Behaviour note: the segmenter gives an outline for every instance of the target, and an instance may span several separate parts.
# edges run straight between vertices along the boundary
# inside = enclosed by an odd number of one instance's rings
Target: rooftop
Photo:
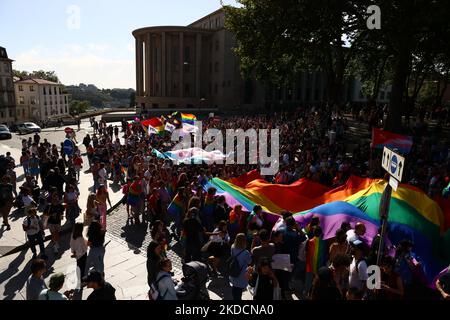
[[[42,79],[36,78],[28,78],[22,79],[15,77],[14,76],[14,81],[15,83],[24,84],[28,84],[47,85],[60,85],[62,84],[58,83]]]

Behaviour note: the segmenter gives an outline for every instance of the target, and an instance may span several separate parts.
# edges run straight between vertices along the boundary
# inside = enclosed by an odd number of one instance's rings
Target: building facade
[[[221,111],[230,110],[276,109],[280,106],[297,106],[302,103],[318,103],[326,99],[326,76],[320,72],[304,72],[299,74],[296,81],[288,87],[280,88],[269,88],[254,80],[244,80],[241,75],[238,58],[233,50],[236,44],[233,34],[224,28],[225,13],[220,9],[186,26],[168,26],[141,28],[133,32],[136,45],[136,103],[139,110],[159,109],[219,108]],[[344,102],[364,102],[366,98],[361,95],[361,84],[356,78],[346,83],[343,95]]]
[[[27,121],[44,122],[48,120],[56,119],[65,117],[69,115],[69,95],[65,91],[62,84],[41,79],[32,78],[26,79],[21,79],[15,78],[14,87],[15,87],[16,103],[17,107],[16,111],[17,115],[17,121],[22,122]]]
[[[9,59],[5,48],[0,47],[0,123],[10,125],[16,121],[16,109],[15,111],[16,103],[13,81],[13,73],[12,64],[13,60]]]

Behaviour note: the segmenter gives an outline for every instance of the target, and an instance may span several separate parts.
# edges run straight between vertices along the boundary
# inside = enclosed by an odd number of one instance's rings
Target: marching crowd
[[[176,165],[169,160],[156,156],[154,150],[169,151],[173,145],[169,135],[149,135],[137,120],[131,124],[123,120],[121,128],[91,119],[94,135],[86,135],[82,141],[87,154],[85,158],[75,143],[69,155],[62,142],[60,147],[40,138],[39,134],[22,142],[22,155],[17,163],[9,153],[0,159],[7,165],[1,166],[0,202],[4,228],[10,229],[8,218],[13,206],[24,211],[23,227],[33,254],[30,278],[27,283],[27,299],[62,300],[74,298],[74,291],[60,293],[64,283],[64,274],[52,274],[48,287],[43,280],[47,256],[42,232],[48,228],[51,234],[51,245],[54,255],[60,254],[60,235],[62,221],[66,220],[73,228],[70,246],[84,285],[94,289],[88,299],[115,299],[114,288],[104,280],[105,234],[107,230],[107,210],[110,205],[108,180],[121,187],[128,217],[124,224],[149,225],[152,239],[147,251],[149,298],[176,301],[178,284],[172,280],[172,264],[167,254],[174,239],[183,245],[183,262],[204,261],[211,277],[228,276],[234,300],[241,300],[243,291],[249,289],[255,300],[290,299],[294,292],[302,299],[320,300],[410,299],[439,293],[442,298],[450,299],[450,277],[445,273],[436,283],[437,291],[429,292],[421,276],[421,266],[415,262],[413,242],[406,240],[397,247],[395,257],[386,256],[381,258],[382,284],[380,289],[372,290],[366,286],[368,266],[375,264],[378,250],[377,240],[369,247],[364,240],[365,226],[360,223],[353,227],[344,223],[333,238],[326,241],[322,239],[321,221],[314,217],[308,226],[298,226],[290,212],[284,212],[282,225],[275,231],[259,205],[248,213],[240,206],[230,207],[223,196],[218,196],[214,188],[204,189],[205,183],[215,176],[226,180],[258,168],[258,164],[236,165]],[[383,176],[377,151],[372,152],[368,143],[358,143],[349,151],[347,121],[341,111],[313,108],[262,116],[239,116],[218,121],[214,118],[203,121],[203,130],[210,128],[225,129],[280,128],[280,170],[275,176],[265,177],[270,182],[287,184],[304,177],[331,187],[341,186],[352,175],[375,178]],[[433,197],[446,187],[450,173],[449,143],[431,135],[424,129],[414,136],[413,160],[405,172],[407,179]],[[85,206],[78,201],[80,172],[86,159],[93,179],[93,188]],[[24,168],[25,180],[17,192],[15,167],[19,164]],[[174,213],[168,209],[175,199],[178,210]],[[322,255],[317,255],[317,248],[321,248]],[[39,260],[35,246],[40,248]],[[151,295],[152,289],[159,294]]]

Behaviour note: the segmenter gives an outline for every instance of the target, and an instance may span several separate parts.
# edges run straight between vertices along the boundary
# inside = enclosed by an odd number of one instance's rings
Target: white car
[[[28,122],[26,122],[26,123],[18,125],[17,129],[20,135],[21,134],[26,134],[38,132],[39,133],[41,132],[41,128],[39,126],[34,123]]]
[[[0,139],[11,139],[12,137],[11,133],[9,129],[6,125],[0,125]]]

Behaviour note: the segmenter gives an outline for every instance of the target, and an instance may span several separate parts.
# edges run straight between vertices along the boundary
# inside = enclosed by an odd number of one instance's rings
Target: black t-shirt
[[[105,239],[105,234],[104,236],[103,230],[102,232],[99,225],[98,230],[96,230],[97,228],[92,225],[91,226],[88,230],[88,235],[87,233],[88,239],[88,241],[92,243],[92,247],[102,247],[104,243]]]
[[[4,201],[5,202],[13,199],[13,188],[12,184],[8,183],[9,184],[2,184],[4,183],[0,184],[0,206],[2,206]]]
[[[220,221],[228,221],[229,216],[228,216],[227,212],[223,206],[217,205],[215,209],[214,216],[214,221],[216,225],[219,224]]]
[[[273,300],[274,290],[272,280],[269,276],[265,275],[258,275],[258,282],[257,291],[254,297],[254,300],[264,300],[266,301]]]
[[[87,300],[101,300],[105,301],[110,300],[116,300],[115,293],[116,289],[112,287],[109,283],[105,282],[104,286],[100,288],[95,290],[88,296]]]
[[[439,278],[439,281],[442,288],[445,293],[450,294],[450,272],[447,272]]]
[[[59,224],[61,223],[61,219],[64,212],[64,207],[60,204],[55,204],[57,205],[51,204],[48,206],[47,206],[44,212],[44,214],[49,215],[48,224]]]
[[[200,222],[195,218],[188,218],[183,221],[183,229],[185,233],[187,243],[200,243],[201,241],[201,235],[203,232],[203,228]]]

